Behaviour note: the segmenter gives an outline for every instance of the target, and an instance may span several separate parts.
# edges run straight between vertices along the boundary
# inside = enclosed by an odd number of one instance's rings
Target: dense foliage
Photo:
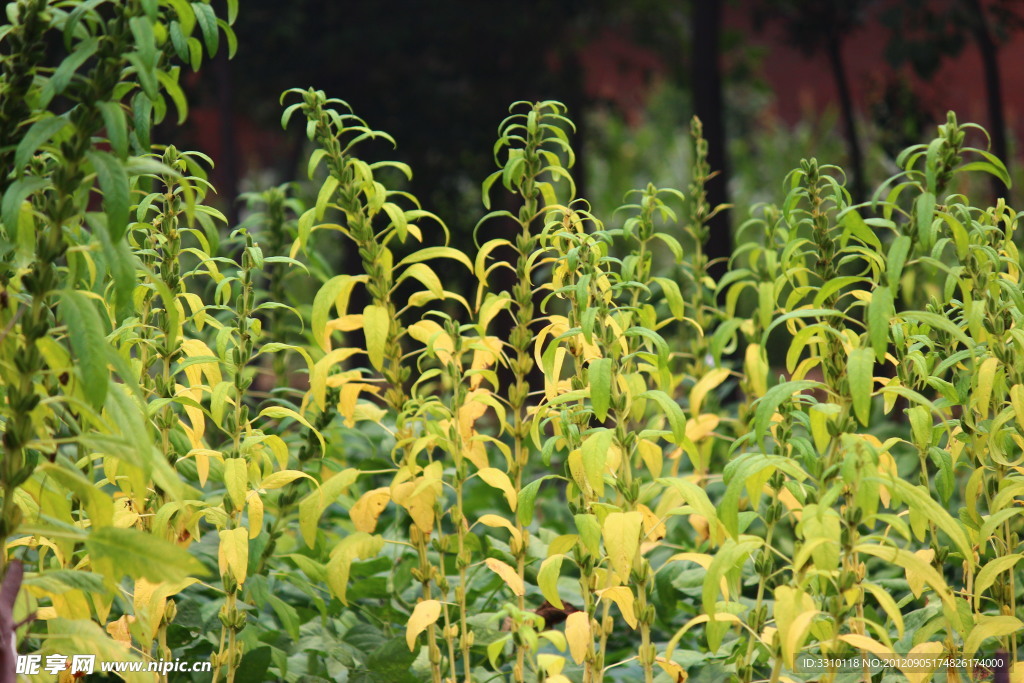
[[[1004,204],[975,206],[958,190],[969,173],[1007,177],[1001,161],[966,141],[985,132],[950,115],[934,140],[901,153],[900,170],[866,204],[851,205],[841,169],[805,160],[785,178],[786,201],[754,208],[724,277],[713,281],[704,249],[714,208],[705,201],[706,145],[695,120],[692,181],[684,192],[647,186],[611,215],[595,216],[573,184],[572,122],[559,102],[517,103],[500,125],[474,243],[452,245],[444,222],[399,188],[404,164],[360,158],[366,140],[391,140],[316,89],[285,92],[283,125],[306,129],[315,199],[305,206],[291,184],[248,195],[249,217],[236,227],[207,205],[209,158],[149,139],[171,104],[185,117],[177,60],[196,69],[204,56],[233,46],[234,2],[223,19],[204,2],[149,0],[115,3],[18,0],[1,30],[0,393],[4,586],[21,584],[17,598],[0,612],[22,654],[96,654],[102,659],[211,661],[215,680],[511,681],[930,679],[932,664],[840,672],[808,668],[799,655],[973,655],[1005,650],[1016,662],[1021,620],[1020,517],[1024,495],[1024,296],[1016,213]],[[334,273],[321,254],[338,242],[357,253],[362,273]]]

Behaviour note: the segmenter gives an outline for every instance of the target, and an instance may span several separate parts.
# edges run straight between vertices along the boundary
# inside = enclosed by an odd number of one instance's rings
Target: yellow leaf
[[[224,481],[228,495],[235,507],[240,510],[245,504],[246,493],[248,486],[248,473],[247,464],[244,458],[226,458],[223,464],[223,471]]]
[[[661,476],[663,464],[663,455],[661,447],[649,440],[642,439],[637,442],[637,447],[643,462],[654,478]]]
[[[424,345],[430,353],[436,356],[442,364],[446,364],[450,361],[454,348],[454,343],[449,335],[440,324],[432,320],[422,320],[408,326],[408,334]]]
[[[326,394],[330,370],[357,352],[359,349],[343,348],[331,351],[315,363],[310,378],[310,391],[318,408],[322,411],[326,405]]]
[[[130,626],[135,620],[135,616],[125,614],[118,619],[107,624],[105,629],[112,639],[121,644],[129,648],[132,646],[132,637],[130,631]]]
[[[592,646],[593,640],[589,615],[583,611],[570,614],[566,621],[565,632],[569,647],[571,657],[576,664],[582,663],[590,646]]]
[[[306,473],[296,470],[283,470],[269,474],[260,481],[259,488],[269,490],[280,488],[300,478],[306,478],[315,481],[313,477]]]
[[[795,654],[801,647],[807,634],[811,622],[818,613],[812,597],[804,592],[789,586],[780,586],[775,589],[774,617],[779,634],[784,664],[789,668],[793,670]]]
[[[177,582],[165,582],[157,583],[149,582],[144,577],[136,580],[133,592],[133,604],[135,615],[126,625],[137,619],[142,627],[144,635],[150,640],[154,638],[157,632],[164,613],[167,600],[197,581],[193,577]]]
[[[239,585],[243,584],[246,578],[249,551],[248,540],[248,531],[243,527],[219,531],[220,543],[218,556],[219,562],[219,570],[221,575],[231,575]]]
[[[987,416],[989,408],[995,376],[1000,361],[994,357],[990,357],[981,363],[980,367],[977,371],[977,389],[971,397],[971,402],[976,410],[983,416]]]
[[[876,640],[868,636],[860,634],[844,634],[837,637],[841,640],[860,650],[874,654],[882,657],[891,656],[891,650]]]
[[[201,382],[193,380],[196,376],[188,371],[194,370],[206,376],[208,387],[214,387],[222,381],[222,376],[218,360],[213,360],[209,362],[197,363],[184,369],[192,387],[196,386]],[[186,339],[181,342],[181,350],[186,357],[207,357],[216,358],[216,354],[202,341],[197,339]]]
[[[493,528],[503,528],[509,531],[512,537],[510,547],[513,553],[517,552],[522,543],[522,536],[519,530],[503,517],[493,514],[485,514],[477,520],[480,523]]]
[[[925,683],[933,679],[934,672],[938,667],[940,661],[939,656],[944,652],[944,645],[939,642],[929,641],[914,646],[908,653],[906,658],[900,658],[897,662],[906,661],[907,665],[900,668],[909,683]],[[922,660],[929,661],[934,661],[934,666],[927,670],[922,670],[921,665]]]
[[[700,410],[703,400],[710,391],[718,386],[729,377],[729,370],[722,368],[713,368],[693,386],[690,392],[690,410],[692,414],[696,415],[700,414]]]
[[[518,500],[516,491],[511,481],[506,473],[495,468],[486,468],[479,470],[478,474],[482,480],[490,486],[502,490],[512,512],[515,512]]]
[[[719,416],[712,414],[704,414],[694,418],[690,418],[687,422],[685,430],[686,437],[695,443],[705,438],[713,432],[720,422]]]
[[[264,505],[259,493],[256,491],[250,491],[247,496],[248,523],[249,527],[249,539],[256,538],[262,530],[262,524],[264,512]]]
[[[606,551],[613,569],[624,580],[628,580],[631,568],[638,549],[643,517],[640,512],[632,511],[630,512],[613,512],[608,514],[602,526],[602,533]]]
[[[500,576],[516,596],[521,596],[525,594],[525,586],[521,577],[517,574],[516,570],[509,565],[495,558],[487,558],[485,561],[486,566]]]
[[[601,600],[610,600],[617,605],[624,619],[631,628],[636,629],[638,622],[633,610],[634,600],[634,596],[630,588],[626,586],[619,586],[611,588],[595,591]]]
[[[1010,390],[1010,397],[1016,421],[1019,427],[1024,431],[1024,385],[1016,384]]]
[[[370,533],[375,531],[379,516],[386,507],[391,498],[391,491],[389,487],[382,487],[364,493],[352,507],[349,513],[355,528],[359,531]]]
[[[417,636],[437,621],[441,611],[441,605],[439,601],[431,599],[422,601],[417,604],[407,624],[406,635],[406,641],[410,650],[414,651]]]
[[[662,540],[667,535],[667,528],[664,522],[645,505],[640,504],[636,507],[643,517],[643,526],[644,540],[650,542],[656,542]]]
[[[406,509],[416,525],[423,533],[428,535],[432,532],[435,520],[434,505],[437,493],[434,488],[430,486],[417,490],[421,479],[391,486],[391,498],[399,505]]]
[[[755,397],[763,396],[767,391],[768,366],[766,358],[762,348],[759,344],[749,344],[746,349],[745,354],[744,371],[749,381]]]
[[[668,660],[664,657],[658,656],[655,661],[671,679],[672,683],[686,683],[688,676],[687,672],[680,665],[675,662]]]
[[[912,568],[906,568],[906,576],[908,584],[915,597],[920,597],[922,593],[925,583],[925,579],[922,573]],[[915,552],[914,555],[921,559],[924,563],[930,566],[934,559],[935,553],[934,549],[922,549]]]

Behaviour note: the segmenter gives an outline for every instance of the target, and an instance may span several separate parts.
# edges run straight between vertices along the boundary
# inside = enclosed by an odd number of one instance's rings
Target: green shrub
[[[233,38],[229,24],[202,2],[63,3],[23,0],[10,6],[3,39],[0,320],[4,572],[25,572],[14,607],[19,653],[99,655],[101,659],[210,661],[215,679],[350,680],[686,680],[688,673],[716,680],[882,680],[883,673],[808,670],[802,656],[977,654],[1004,648],[1015,662],[1020,621],[1024,427],[1021,261],[1014,237],[1019,216],[1003,203],[976,208],[956,189],[967,174],[1006,175],[1002,162],[964,143],[972,128],[950,116],[935,140],[902,153],[897,174],[865,205],[851,206],[840,169],[806,159],[785,178],[786,201],[760,208],[742,227],[744,238],[718,283],[708,276],[707,221],[705,144],[694,121],[693,179],[685,194],[648,185],[610,216],[595,216],[573,184],[572,124],[559,102],[516,103],[499,128],[495,172],[482,183],[486,213],[469,238],[452,239],[443,221],[382,180],[405,165],[359,157],[362,141],[388,138],[315,89],[285,92],[284,126],[303,124],[314,149],[307,168],[319,191],[307,208],[284,186],[244,197],[256,211],[238,228],[207,204],[209,158],[149,141],[170,100],[185,115],[175,58],[193,66]],[[356,250],[363,272],[333,274],[317,253],[324,237]],[[68,54],[47,65],[43,45],[62,38]],[[889,673],[922,680],[930,675],[904,662]]]

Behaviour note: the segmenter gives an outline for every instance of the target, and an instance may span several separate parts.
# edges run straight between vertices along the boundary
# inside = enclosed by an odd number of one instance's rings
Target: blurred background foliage
[[[238,18],[239,53],[230,63],[222,56],[188,82],[193,114],[183,131],[168,125],[163,137],[210,154],[218,163],[213,180],[225,199],[305,175],[300,166],[307,152],[301,134],[280,132],[277,94],[289,87],[311,85],[347,101],[374,127],[392,132],[399,145],[392,155],[416,169],[409,188],[458,233],[467,236],[481,214],[478,180],[493,170],[494,125],[513,101],[551,99],[565,101],[578,128],[580,194],[589,198],[599,216],[609,217],[626,192],[651,180],[658,186],[685,188],[689,175],[689,121],[696,113],[704,122],[712,167],[722,174],[708,186],[711,204],[728,202],[742,209],[721,214],[712,226],[711,257],[731,254],[732,234],[755,202],[778,201],[785,193],[778,181],[806,155],[849,169],[848,185],[857,200],[895,170],[893,158],[907,144],[931,136],[949,108],[987,127],[993,148],[1014,173],[1015,135],[1024,105],[1024,75],[1006,67],[1024,58],[1021,0],[694,0],[592,0],[450,0],[359,3],[318,0],[249,0]],[[224,206],[234,222],[245,217],[244,206]],[[1007,197],[1008,191],[995,180],[991,193]]]

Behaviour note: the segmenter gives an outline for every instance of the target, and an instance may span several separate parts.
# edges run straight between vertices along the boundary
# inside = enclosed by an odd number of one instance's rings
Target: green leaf
[[[34,153],[69,123],[68,119],[63,116],[56,117],[50,116],[41,119],[32,124],[16,148],[14,163],[14,173],[19,174]]]
[[[852,349],[849,354],[847,369],[847,373],[853,405],[855,415],[862,425],[867,426],[870,418],[870,411],[873,380],[873,360],[871,350],[863,347]]]
[[[559,609],[564,609],[563,604],[559,596],[557,588],[557,584],[560,574],[561,565],[565,557],[562,553],[547,558],[543,561],[537,575],[537,585],[545,599],[552,605]]]
[[[144,578],[152,582],[172,582],[207,574],[202,564],[186,550],[155,535],[132,529],[123,529],[109,526],[92,529],[85,542],[86,547],[92,559],[110,559],[119,576],[127,575],[133,578]]]
[[[200,27],[207,49],[208,53],[211,57],[216,55],[218,49],[219,35],[216,18],[213,8],[208,4],[200,2],[192,2],[191,6],[194,12],[195,18]]]
[[[1024,623],[1015,617],[1007,615],[992,616],[977,615],[978,621],[965,640],[963,650],[965,655],[970,656],[978,653],[980,647],[986,639],[996,637],[1013,636],[1024,628]]]
[[[591,403],[596,417],[600,422],[604,422],[607,418],[611,398],[612,362],[611,358],[601,358],[590,361],[588,368],[588,378],[590,386]]]
[[[518,521],[523,527],[527,526],[532,522],[535,506],[535,500],[542,482],[548,479],[556,478],[556,475],[546,475],[537,479],[522,487],[518,495],[518,501],[516,511]]]
[[[417,251],[404,258],[398,263],[396,267],[400,267],[412,263],[421,262],[437,258],[443,258],[455,260],[463,264],[472,272],[473,270],[473,265],[469,258],[460,250],[449,247],[428,247]]]
[[[179,77],[180,69],[176,67],[170,72],[160,70],[156,71],[156,76],[159,83],[163,86],[164,90],[174,103],[178,114],[178,125],[183,124],[187,118],[188,112],[188,105],[187,98],[179,83]]]
[[[909,253],[911,245],[911,238],[906,235],[900,235],[894,239],[889,249],[886,261],[886,271],[887,283],[893,294],[896,294],[902,274],[904,265]]]
[[[76,71],[96,52],[99,46],[99,38],[91,37],[80,42],[72,53],[64,59],[51,76],[47,89],[55,95],[60,95],[67,87]]]
[[[915,216],[917,232],[922,244],[925,249],[930,249],[934,241],[934,235],[932,230],[936,199],[934,194],[930,192],[925,192],[919,196],[915,202]]]
[[[590,553],[591,557],[596,559],[601,557],[600,538],[601,540],[601,527],[595,515],[591,514],[576,514],[574,517],[575,524],[584,548]]]
[[[634,399],[647,398],[656,402],[663,410],[668,420],[673,436],[673,441],[678,445],[682,445],[688,441],[686,437],[686,418],[680,406],[662,390],[648,390],[634,397]]]
[[[363,327],[367,351],[371,365],[378,370],[382,368],[391,320],[386,308],[378,305],[369,305],[363,311]]]
[[[895,315],[894,301],[892,291],[885,287],[878,287],[873,291],[867,314],[868,320],[868,331],[871,344],[878,362],[883,363],[888,345],[890,326],[892,320]]]
[[[806,390],[820,387],[821,383],[811,380],[801,380],[781,383],[769,389],[765,395],[755,402],[754,435],[761,447],[766,450],[765,439],[769,432],[769,422],[782,403],[790,397],[794,397]]]
[[[100,111],[111,147],[118,157],[123,160],[127,158],[129,151],[129,142],[125,112],[121,105],[115,102],[101,102],[96,105]]]
[[[945,508],[932,498],[927,489],[921,486],[916,486],[902,479],[896,477],[888,479],[879,479],[879,481],[892,489],[894,494],[934,524],[951,539],[964,560],[971,568],[974,564],[974,555],[972,551],[972,544],[964,528]]]
[[[652,281],[656,282],[661,286],[663,294],[673,316],[677,320],[683,320],[685,317],[685,304],[677,282],[673,279],[661,277],[651,277]]]
[[[607,455],[611,448],[614,436],[614,430],[601,428],[591,433],[584,439],[581,448],[581,453],[584,471],[587,481],[594,490],[598,497],[604,497],[604,473],[606,465]]]
[[[61,293],[58,308],[61,318],[67,326],[69,338],[81,377],[81,389],[86,399],[97,410],[102,407],[106,398],[109,375],[106,350],[108,345],[104,323],[91,300],[81,293],[73,290],[65,290]]]
[[[128,227],[129,207],[130,198],[129,191],[129,179],[124,166],[116,157],[108,153],[95,150],[91,150],[85,153],[96,172],[100,187],[103,192],[103,204],[107,217],[107,225],[111,238],[115,242],[119,241],[124,235]]]
[[[0,217],[6,229],[8,237],[13,241],[17,241],[20,214],[23,202],[31,195],[48,185],[47,180],[33,176],[25,176],[12,183],[7,189],[0,204]]]
[[[1012,554],[999,557],[989,561],[977,574],[975,578],[974,589],[976,604],[981,604],[981,598],[987,589],[992,586],[999,574],[1009,570],[1015,566],[1024,556],[1020,554]]]

